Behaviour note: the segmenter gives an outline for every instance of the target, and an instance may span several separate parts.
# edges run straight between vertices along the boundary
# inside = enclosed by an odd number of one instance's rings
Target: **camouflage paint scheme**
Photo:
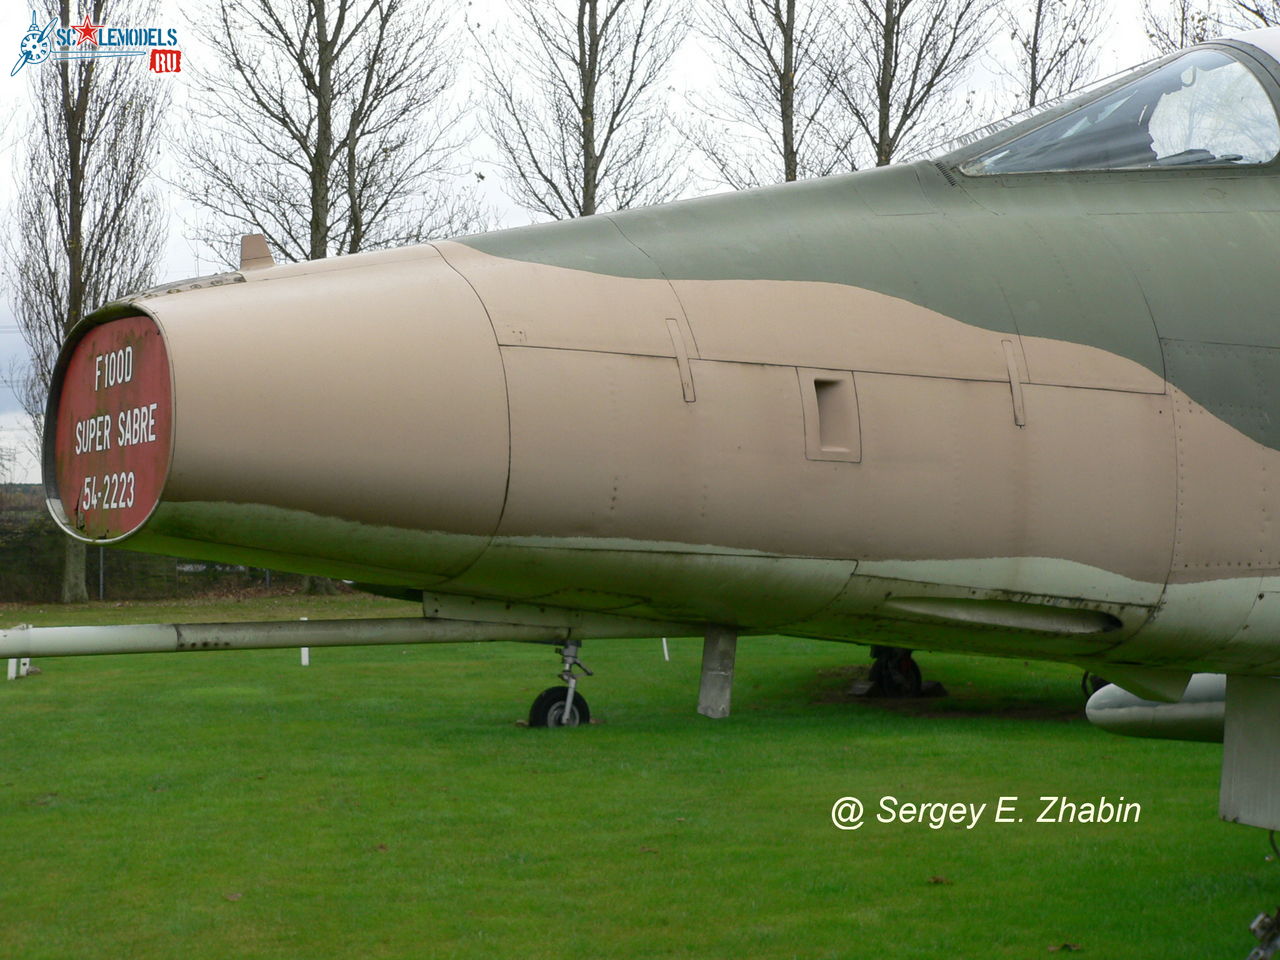
[[[1280,165],[966,177],[955,168],[974,146],[949,157],[802,183],[312,263],[262,267],[142,294],[96,312],[85,325],[146,313],[163,329],[173,372],[173,456],[161,505],[121,546],[424,590],[430,606],[468,597],[602,615],[830,639],[1072,661],[1115,672],[1125,665],[1266,675],[1280,668],[1280,424]],[[1280,67],[1251,45],[1227,44],[1257,60],[1270,96],[1280,101]],[[66,525],[56,488],[49,486],[52,512]]]

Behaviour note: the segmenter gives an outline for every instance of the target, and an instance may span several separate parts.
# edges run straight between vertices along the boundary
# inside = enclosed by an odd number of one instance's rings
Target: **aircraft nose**
[[[52,501],[61,505],[64,521],[85,539],[111,541],[132,533],[148,519],[158,504],[168,470],[172,448],[173,411],[170,362],[162,333],[151,316],[137,315],[116,319],[85,331],[60,367],[47,421],[53,434],[53,454],[48,479]]]
[[[496,341],[481,303],[468,285],[428,246],[262,269],[204,288],[145,294],[92,316],[72,337],[57,366],[45,437],[45,486],[56,518],[69,533],[92,543],[140,534],[256,546],[265,550],[313,551],[345,558],[362,553],[361,537],[381,539],[365,560],[385,560],[396,530],[483,542],[496,528],[507,484],[508,426],[505,379]],[[466,562],[472,551],[429,550],[399,537],[397,551],[433,556],[442,575]]]

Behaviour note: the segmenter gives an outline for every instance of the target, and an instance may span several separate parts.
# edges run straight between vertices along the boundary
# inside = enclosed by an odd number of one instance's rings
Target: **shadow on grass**
[[[1034,721],[1085,722],[1084,709],[1085,697],[1066,674],[1058,684],[1046,684],[1042,664],[1035,670],[1028,669],[1022,683],[1005,671],[985,672],[979,680],[968,680],[953,670],[942,670],[938,676],[947,691],[944,696],[909,698],[869,697],[853,693],[854,684],[868,679],[870,667],[865,665],[843,665],[818,670],[808,683],[806,693],[813,704],[842,705],[882,712],[929,719],[992,718]]]

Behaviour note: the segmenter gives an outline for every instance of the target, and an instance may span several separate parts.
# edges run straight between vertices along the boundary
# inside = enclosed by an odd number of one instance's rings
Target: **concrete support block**
[[[1280,829],[1280,680],[1267,677],[1227,676],[1224,747],[1220,802],[1220,815],[1223,819],[1271,830]]]
[[[704,642],[698,709],[699,714],[712,718],[723,718],[729,716],[736,650],[737,634],[733,629],[716,625],[709,625],[706,630]]]

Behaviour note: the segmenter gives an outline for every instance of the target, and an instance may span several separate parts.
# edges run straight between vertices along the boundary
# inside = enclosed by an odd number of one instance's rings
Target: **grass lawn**
[[[1071,942],[1091,958],[1243,958],[1254,944],[1246,927],[1256,913],[1280,903],[1280,864],[1268,862],[1265,833],[1216,820],[1219,746],[1114,738],[1086,724],[1076,671],[1053,665],[922,654],[921,667],[953,696],[908,705],[852,702],[842,693],[863,648],[787,639],[751,638],[740,641],[733,717],[714,722],[694,714],[700,643],[674,640],[666,663],[658,641],[588,641],[583,689],[599,722],[576,730],[530,730],[516,724],[559,668],[551,648],[510,644],[314,650],[307,669],[294,650],[43,659],[43,675],[0,686],[0,957],[53,959],[284,958],[1035,958]],[[154,605],[0,608],[5,624],[413,615],[411,605],[364,597],[295,598]],[[842,833],[829,820],[833,801],[857,795],[874,815],[879,799],[989,803],[1017,795],[1025,823],[994,824],[990,807],[976,828],[874,823]],[[1123,824],[1035,824],[1040,795],[1139,801],[1141,821]]]

